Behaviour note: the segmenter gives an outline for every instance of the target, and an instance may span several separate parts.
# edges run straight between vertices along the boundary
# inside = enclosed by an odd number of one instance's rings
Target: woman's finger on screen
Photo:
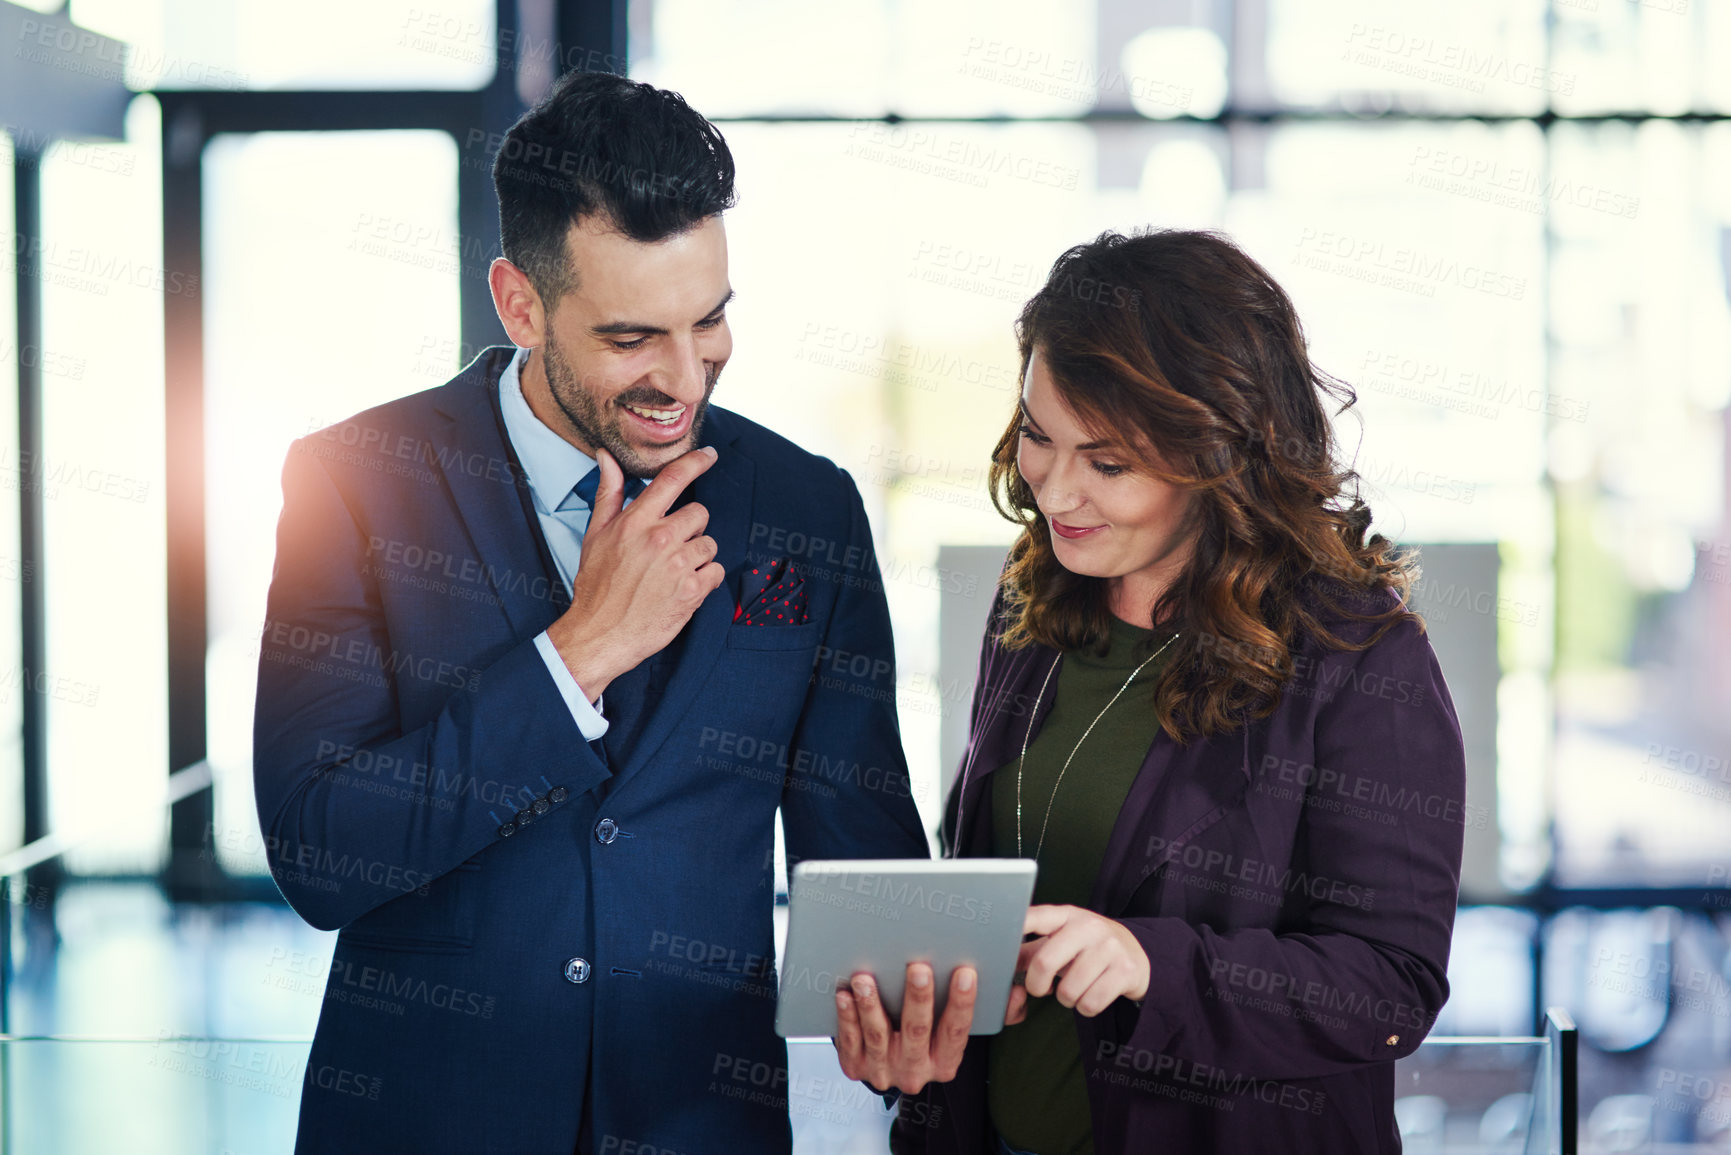
[[[1039,948],[1030,955],[1024,980],[1030,996],[1041,997],[1054,993],[1063,973],[1091,941],[1088,924],[1082,920],[1070,920],[1039,942]]]
[[[1096,946],[1090,946],[1080,951],[1064,971],[1055,989],[1056,1000],[1063,1006],[1077,1008],[1084,994],[1108,972],[1111,962],[1110,958]]]
[[[1068,920],[1075,907],[1046,904],[1029,906],[1024,921],[1024,935],[1032,934],[1044,936],[1049,935],[1061,928]]]

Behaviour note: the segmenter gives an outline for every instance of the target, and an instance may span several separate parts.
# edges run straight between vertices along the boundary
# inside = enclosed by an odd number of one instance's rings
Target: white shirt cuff
[[[544,661],[555,684],[566,703],[573,719],[585,740],[592,741],[602,737],[608,730],[609,724],[599,711],[597,705],[592,705],[576,681],[547,634],[544,630],[534,638],[534,642]]]

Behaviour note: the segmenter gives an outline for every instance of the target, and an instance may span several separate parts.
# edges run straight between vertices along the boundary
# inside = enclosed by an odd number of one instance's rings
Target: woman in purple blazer
[[[1064,254],[1018,321],[1024,392],[992,459],[993,499],[1023,530],[1011,549],[983,644],[967,753],[944,817],[948,854],[1038,858],[1040,869],[1006,1030],[967,1040],[953,1013],[935,1028],[889,1029],[867,975],[839,997],[838,1051],[848,1075],[904,1090],[892,1149],[964,1155],[1378,1153],[1401,1150],[1393,1109],[1395,1061],[1418,1047],[1443,1003],[1465,817],[1463,745],[1451,699],[1421,622],[1403,603],[1416,571],[1370,524],[1353,472],[1337,460],[1328,403],[1352,404],[1351,391],[1313,368],[1292,302],[1261,267],[1220,235],[1170,231],[1127,237],[1110,233]]]

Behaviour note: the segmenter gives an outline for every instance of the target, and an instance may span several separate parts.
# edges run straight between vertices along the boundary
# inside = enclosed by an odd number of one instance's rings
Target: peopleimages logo
[[[1369,910],[1374,904],[1376,890],[1361,885],[1280,866],[1274,863],[1240,856],[1216,849],[1206,849],[1193,843],[1179,844],[1151,835],[1147,848],[1148,858],[1217,878],[1225,887],[1234,881],[1246,884],[1244,888],[1233,888],[1234,897],[1258,898],[1269,893],[1301,893],[1312,899]]]
[[[1363,774],[1265,754],[1261,763],[1258,790],[1270,785],[1283,784],[1305,790],[1308,797],[1357,806],[1341,810],[1350,816],[1369,818],[1379,815],[1414,815],[1480,829],[1487,829],[1489,812],[1485,807],[1470,805],[1462,799],[1418,790],[1383,779]]]
[[[1224,986],[1266,995],[1287,1003],[1328,1011],[1339,1011],[1361,1020],[1371,1020],[1383,1025],[1424,1030],[1432,1023],[1431,1011],[1419,1004],[1402,1004],[1387,998],[1373,998],[1364,992],[1348,991],[1324,982],[1266,968],[1217,958],[1209,966],[1210,977],[1216,989]]]
[[[1523,300],[1527,284],[1526,279],[1463,261],[1452,254],[1433,253],[1402,245],[1391,245],[1377,238],[1306,227],[1301,230],[1293,259],[1298,265],[1428,297],[1434,296],[1438,284],[1511,300]]]
[[[919,907],[931,912],[982,924],[990,923],[993,903],[935,887],[928,887],[915,880],[896,876],[838,871],[835,876],[835,887],[863,900],[883,905],[896,918],[900,917],[898,908]],[[827,902],[835,892],[813,886],[808,889],[812,896]]]
[[[1321,1114],[1327,1101],[1326,1092],[1253,1077],[1208,1064],[1101,1039],[1096,1046],[1094,1061],[1106,1082],[1131,1086],[1138,1090],[1222,1110],[1231,1110],[1246,1095],[1269,1105],[1277,1105],[1304,1113]],[[1151,1076],[1142,1080],[1129,1079],[1130,1071]]]

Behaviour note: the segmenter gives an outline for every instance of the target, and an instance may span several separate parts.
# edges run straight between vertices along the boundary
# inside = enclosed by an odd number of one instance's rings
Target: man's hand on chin
[[[718,455],[712,447],[700,447],[666,465],[626,510],[624,506],[624,476],[615,458],[604,449],[596,449],[600,479],[573,586],[572,605],[546,632],[579,686],[593,702],[614,679],[665,647],[726,575],[715,559],[718,543],[704,534],[709,512],[695,501],[668,513],[679,494],[714,463]]]

